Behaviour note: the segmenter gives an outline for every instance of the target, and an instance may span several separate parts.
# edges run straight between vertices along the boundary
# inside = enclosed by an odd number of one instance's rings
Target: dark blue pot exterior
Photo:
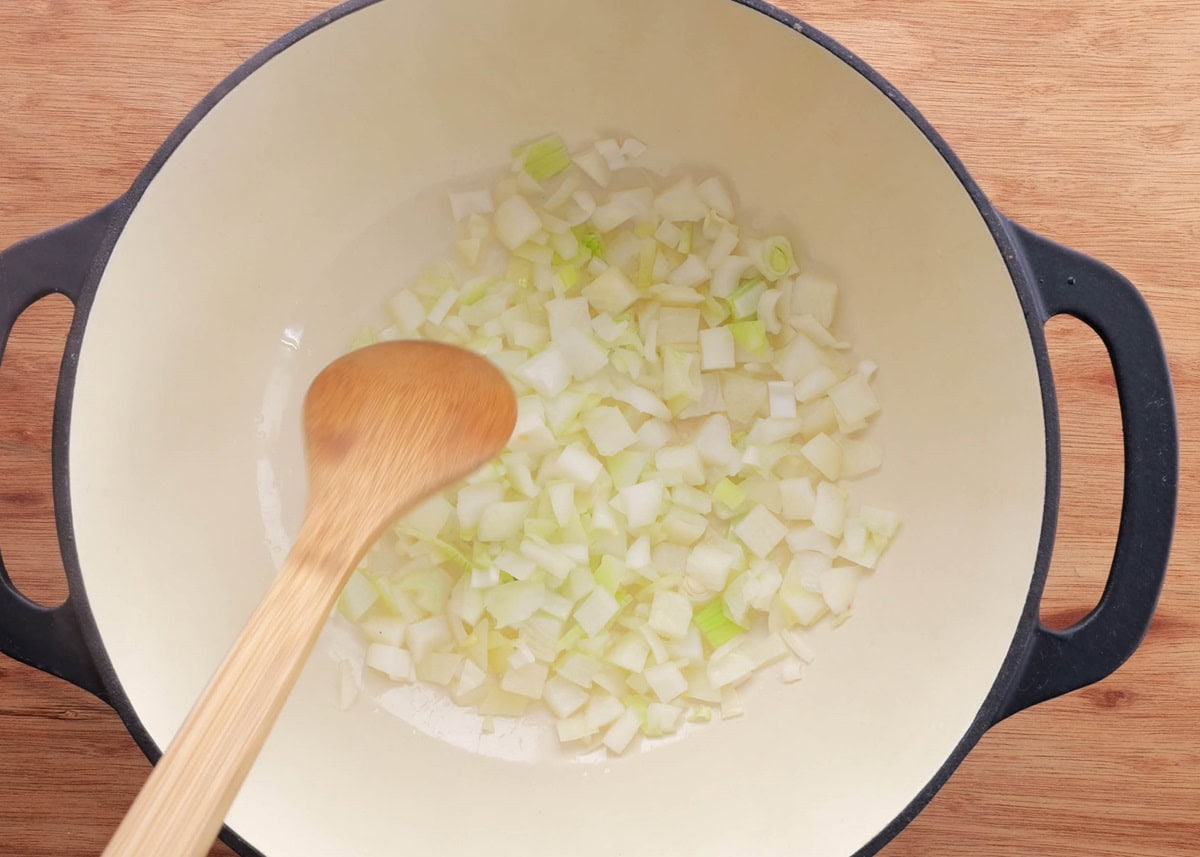
[[[907,100],[866,64],[832,39],[760,0],[732,0],[763,14],[829,50],[865,77],[907,114],[943,155],[977,205],[1006,260],[1027,321],[1037,361],[1046,415],[1047,480],[1042,535],[1034,577],[1020,625],[1007,657],[975,721],[936,775],[892,823],[853,856],[867,857],[876,853],[919,814],[988,728],[1020,710],[1099,681],[1117,670],[1137,649],[1149,626],[1166,573],[1176,509],[1178,474],[1177,422],[1171,381],[1164,349],[1151,314],[1139,292],[1120,274],[1094,260],[1060,246],[1004,218],[991,205],[943,140]],[[82,336],[101,276],[117,239],[147,185],[185,137],[218,101],[269,59],[328,24],[380,0],[350,0],[289,33],[252,58],[209,94],[170,136],[125,196],[91,215],[0,252],[0,358],[18,315],[41,297],[58,292],[77,306],[58,385],[53,440],[55,506],[59,537],[71,594],[57,609],[37,606],[17,592],[0,559],[0,652],[81,686],[113,706],[151,761],[162,755],[130,704],[108,658],[88,606],[73,540],[67,460],[72,398]],[[1094,329],[1106,345],[1115,371],[1124,435],[1124,497],[1118,537],[1109,580],[1101,602],[1090,615],[1068,631],[1050,631],[1037,620],[1057,521],[1060,456],[1056,401],[1043,328],[1049,317],[1071,314]],[[263,857],[254,847],[226,827],[221,838],[243,857]]]

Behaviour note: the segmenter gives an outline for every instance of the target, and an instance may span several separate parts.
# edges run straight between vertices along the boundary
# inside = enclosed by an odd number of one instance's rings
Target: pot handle
[[[62,294],[77,303],[119,202],[115,202],[86,217],[20,243],[0,254],[0,360],[17,318],[36,301],[51,294]],[[33,603],[17,590],[0,558],[0,652],[73,683],[104,700],[108,695],[87,645],[72,591],[63,605],[50,608]],[[56,420],[55,433],[61,429]]]
[[[1007,701],[1001,707],[996,723],[1025,708],[1095,683],[1116,671],[1136,650],[1148,629],[1165,578],[1175,517],[1179,468],[1176,412],[1169,369],[1162,341],[1144,299],[1129,281],[1100,262],[1063,247],[1010,221],[1008,226],[1033,275],[1043,303],[1045,320],[1060,314],[1072,315],[1092,328],[1104,342],[1112,362],[1120,404],[1124,441],[1124,493],[1119,529],[1109,578],[1099,604],[1084,620],[1064,631],[1053,631],[1039,624],[1028,660]]]

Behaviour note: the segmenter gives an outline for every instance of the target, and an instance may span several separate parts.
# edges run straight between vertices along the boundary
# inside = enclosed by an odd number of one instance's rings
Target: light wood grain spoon
[[[310,492],[304,520],[295,544],[270,589],[153,772],[104,853],[104,857],[199,857],[208,851],[235,796],[273,726],[349,574],[386,527],[426,496],[464,477],[497,454],[509,440],[516,418],[515,396],[503,375],[484,359],[454,347],[425,342],[393,342],[357,350],[330,365],[314,380],[305,400],[303,417]]]

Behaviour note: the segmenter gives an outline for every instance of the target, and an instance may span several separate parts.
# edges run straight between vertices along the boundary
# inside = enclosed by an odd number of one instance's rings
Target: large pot
[[[303,490],[297,412],[305,386],[397,284],[451,243],[442,191],[493,165],[511,143],[556,129],[575,142],[615,129],[728,175],[752,210],[779,213],[813,259],[845,286],[844,330],[883,366],[881,437],[890,458],[862,495],[901,512],[906,526],[885,566],[859,595],[854,620],[819,641],[822,653],[801,685],[754,684],[745,717],[699,729],[685,740],[597,765],[582,764],[520,731],[466,748],[453,725],[410,712],[406,721],[365,702],[346,712],[335,706],[336,660],[319,647],[231,814],[225,837],[240,853],[317,857],[411,853],[514,855],[845,855],[874,853],[916,815],[987,729],[1016,711],[1107,677],[1135,650],[1149,624],[1166,566],[1176,500],[1177,446],[1171,383],[1155,325],[1137,291],[1114,271],[1033,234],[998,215],[931,127],[877,74],[835,42],[757,0],[454,0],[355,0],[286,35],[219,86],[173,134],[125,196],[91,216],[12,248],[0,257],[0,337],[30,303],[52,292],[74,299],[77,313],[62,369],[54,433],[55,503],[71,598],[54,610],[31,605],[0,573],[0,649],[107,699],[151,758],[167,743],[261,594],[295,531]],[[1042,326],[1051,315],[1077,315],[1103,336],[1115,366],[1125,433],[1125,499],[1111,578],[1100,606],[1076,628],[1056,633],[1038,624],[1038,607],[1054,538],[1059,471],[1057,412]]]

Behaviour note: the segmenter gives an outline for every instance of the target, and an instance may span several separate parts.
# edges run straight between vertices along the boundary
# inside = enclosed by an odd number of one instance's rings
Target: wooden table
[[[1194,0],[921,0],[796,0],[782,4],[856,50],[906,93],[942,132],[1001,209],[1022,222],[1116,266],[1140,286],[1154,308],[1171,353],[1183,436],[1183,496],[1172,572],[1147,642],[1129,664],[1107,682],[1015,717],[989,734],[927,811],[884,852],[889,857],[1036,855],[1043,857],[1178,857],[1200,853],[1200,561],[1194,486],[1198,485],[1200,326],[1188,316],[1200,309],[1200,7]],[[268,41],[325,8],[330,0],[31,0],[0,4],[0,247],[90,211],[123,192],[145,161],[190,107],[232,68]],[[13,857],[97,855],[149,768],[114,713],[79,690],[0,657],[0,834]],[[1076,323],[1055,320],[1049,328],[1064,426],[1064,493],[1060,535],[1043,615],[1061,627],[1083,614],[1098,599],[1113,544],[1121,493],[1119,423],[1111,370],[1098,340]],[[46,301],[24,315],[0,366],[0,542],[15,579],[33,596],[51,604],[65,592],[53,529],[48,434],[56,368],[70,311],[65,301]]]

